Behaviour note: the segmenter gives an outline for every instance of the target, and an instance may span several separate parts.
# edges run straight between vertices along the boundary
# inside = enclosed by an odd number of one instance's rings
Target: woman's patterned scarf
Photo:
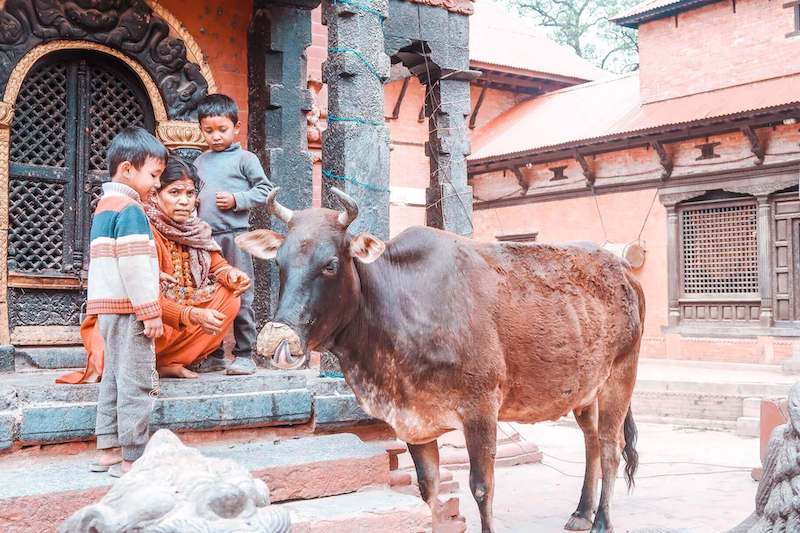
[[[188,247],[190,269],[195,286],[199,289],[204,287],[208,281],[211,264],[210,252],[222,250],[217,242],[212,238],[212,231],[209,224],[195,215],[184,223],[178,223],[166,215],[156,203],[151,202],[146,205],[145,211],[152,225],[169,240]]]

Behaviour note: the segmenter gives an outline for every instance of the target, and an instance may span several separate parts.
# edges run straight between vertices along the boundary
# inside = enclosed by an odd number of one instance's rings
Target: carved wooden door
[[[124,64],[108,56],[82,51],[48,56],[31,70],[21,87],[11,131],[8,261],[10,313],[11,325],[76,325],[88,261],[88,235],[93,211],[100,193],[102,182],[109,179],[105,154],[114,135],[125,127],[136,125],[154,131],[154,120],[149,100],[139,81]],[[66,298],[61,306],[54,305],[54,312],[36,308]]]
[[[795,323],[800,320],[800,252],[800,203],[796,192],[788,195],[777,196],[772,206],[774,224],[772,234],[773,258],[772,257],[773,279],[774,318],[777,323]]]

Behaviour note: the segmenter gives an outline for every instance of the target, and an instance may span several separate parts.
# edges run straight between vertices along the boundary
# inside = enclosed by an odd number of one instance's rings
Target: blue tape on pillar
[[[323,169],[322,174],[327,178],[338,181],[345,181],[368,190],[376,192],[382,192],[386,193],[390,192],[390,189],[363,182],[349,176],[338,175],[327,169]]]
[[[381,23],[385,22],[386,16],[379,11],[367,4],[350,0],[331,0],[331,4],[341,4],[350,6],[375,16],[379,19]]]
[[[327,119],[328,123],[335,122],[349,122],[361,124],[366,125],[381,126],[385,124],[383,121],[376,121],[353,117],[341,117],[329,115]]]
[[[383,82],[386,78],[380,74],[380,73],[374,65],[359,51],[352,48],[329,48],[328,51],[330,54],[349,53],[355,55],[368,69],[379,81]]]

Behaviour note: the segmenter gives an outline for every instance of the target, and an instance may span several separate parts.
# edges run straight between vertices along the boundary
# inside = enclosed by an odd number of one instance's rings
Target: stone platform
[[[665,423],[707,429],[717,429],[734,431],[743,436],[757,436],[759,407],[761,399],[785,397],[790,387],[797,381],[799,377],[783,373],[781,365],[771,365],[651,359],[641,359],[633,399],[633,412],[636,421]]]
[[[286,502],[293,517],[293,531],[302,532],[406,531],[411,532],[430,530],[431,515],[428,506],[418,498],[389,490],[389,458],[383,446],[366,443],[350,433],[284,440],[260,439],[245,441],[233,439],[196,446],[204,455],[234,459],[267,483],[274,503]],[[3,482],[0,486],[0,532],[35,532],[54,531],[58,524],[76,510],[99,499],[111,486],[115,480],[106,474],[88,472],[88,466],[94,454],[89,451],[72,455],[34,454],[19,453],[2,458]],[[391,529],[385,529],[382,524],[391,525]]]
[[[162,379],[152,421],[153,428],[166,428],[176,431],[201,431],[280,426],[309,426],[320,428],[353,425],[372,421],[358,406],[354,396],[342,379],[320,377],[317,371],[279,372],[260,370],[252,376],[226,376],[221,373],[204,374],[195,380]],[[93,439],[98,384],[56,385],[55,378],[65,373],[66,369],[47,369],[31,367],[20,370],[0,375],[0,451],[17,449],[26,445],[52,444]]]

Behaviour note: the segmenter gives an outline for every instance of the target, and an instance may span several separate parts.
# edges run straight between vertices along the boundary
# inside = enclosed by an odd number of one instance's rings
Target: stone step
[[[387,487],[389,477],[388,456],[382,447],[366,443],[351,433],[274,441],[265,439],[242,442],[232,441],[196,446],[205,455],[230,458],[240,463],[268,484],[273,502],[292,500],[323,498],[354,492],[370,487]],[[40,454],[23,454],[2,458],[3,482],[0,486],[0,531],[46,531],[81,507],[97,500],[110,488],[114,479],[106,474],[88,472],[88,466],[94,454],[83,453],[71,456]],[[380,514],[382,507],[370,499],[361,509],[368,509],[374,503],[379,506],[374,512]],[[356,512],[358,508],[356,498],[350,506]],[[394,513],[392,506],[386,506],[387,512]],[[407,500],[403,505],[414,508]],[[318,531],[299,529],[296,531]]]
[[[758,437],[760,434],[760,417],[739,417],[736,422],[736,434],[745,437]]]
[[[743,403],[742,416],[747,417],[760,417],[761,409],[761,403],[762,399],[759,397],[753,397],[749,398],[744,398]]]
[[[534,443],[529,441],[512,441],[497,445],[495,461],[495,466],[510,466],[540,462],[542,458],[542,453]],[[461,470],[469,468],[469,457],[465,446],[453,446],[452,442],[457,441],[457,437],[450,437],[451,444],[440,446],[439,456],[442,469]],[[410,471],[414,468],[413,461],[410,455],[399,456],[399,468]]]
[[[760,415],[759,398],[785,397],[795,380],[781,373],[780,366],[736,363],[717,363],[693,361],[678,361],[641,359],[633,399],[633,412],[636,420],[653,419],[670,419],[700,421],[733,429],[741,416],[751,417]]]
[[[16,347],[15,352],[18,360],[17,364],[17,368],[23,367],[27,365],[35,368],[44,369],[60,369],[81,368],[85,367],[87,356],[86,352],[82,346],[39,346],[35,347]]]
[[[432,528],[431,512],[427,505],[419,498],[386,488],[364,490],[356,493],[320,499],[289,502],[282,505],[289,509],[292,517],[292,533],[371,533],[380,532],[415,533],[430,532]]]
[[[274,426],[287,426],[312,423],[317,427],[346,427],[372,420],[359,408],[354,396],[341,379],[319,379],[316,371],[309,370],[285,372],[259,370],[256,374],[248,376],[226,376],[221,373],[204,374],[195,380],[162,379],[151,423],[153,429],[166,428],[176,431],[201,431]],[[63,385],[54,383],[64,370],[37,370],[35,371],[0,374],[0,451],[33,444],[52,444],[93,439],[99,384]]]

